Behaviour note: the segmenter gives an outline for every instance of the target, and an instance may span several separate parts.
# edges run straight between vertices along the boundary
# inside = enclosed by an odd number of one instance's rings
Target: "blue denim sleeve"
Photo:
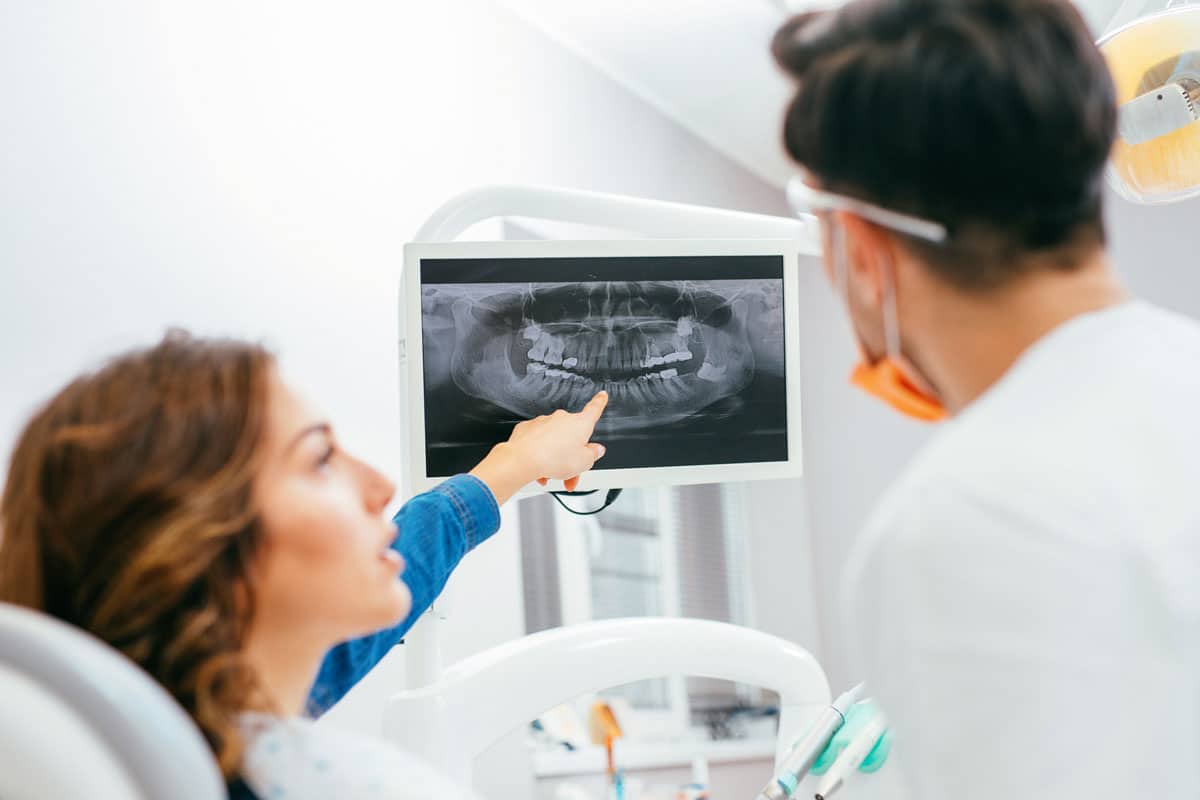
[[[339,700],[385,656],[440,594],[451,574],[466,553],[488,539],[498,530],[500,522],[499,508],[492,493],[483,482],[471,475],[459,475],[444,482],[431,491],[412,498],[394,517],[400,532],[394,547],[404,558],[406,567],[402,577],[412,594],[412,608],[406,619],[396,626],[338,645],[327,654],[309,698],[308,709],[313,716],[323,713]]]

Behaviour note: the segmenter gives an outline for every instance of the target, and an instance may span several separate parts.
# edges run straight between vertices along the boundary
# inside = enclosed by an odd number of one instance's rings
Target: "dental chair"
[[[588,623],[535,634],[501,645],[454,665],[430,685],[381,698],[381,734],[469,784],[472,760],[505,732],[581,692],[675,672],[748,682],[778,691],[781,703],[779,755],[831,699],[825,676],[810,654],[793,644],[746,628],[700,620],[646,618]],[[41,613],[0,603],[0,799],[14,800],[225,800],[227,792],[211,751],[194,723],[167,692],[122,654],[88,634]]]
[[[18,800],[226,800],[225,785],[207,743],[187,714],[165,690],[123,655],[88,634],[41,613],[0,603],[0,799]]]

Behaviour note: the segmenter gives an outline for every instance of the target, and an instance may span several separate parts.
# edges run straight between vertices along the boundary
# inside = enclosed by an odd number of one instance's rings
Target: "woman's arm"
[[[391,650],[438,596],[463,556],[495,533],[500,526],[499,506],[533,480],[565,479],[568,489],[605,452],[603,446],[588,442],[607,403],[607,395],[601,391],[580,413],[557,412],[518,424],[509,440],[494,447],[487,457],[467,475],[457,476],[407,502],[395,516],[400,533],[394,547],[407,561],[403,578],[412,596],[412,607],[406,619],[396,626],[359,639],[348,641],[332,649],[323,663],[308,702],[309,712],[317,717],[338,701]]]

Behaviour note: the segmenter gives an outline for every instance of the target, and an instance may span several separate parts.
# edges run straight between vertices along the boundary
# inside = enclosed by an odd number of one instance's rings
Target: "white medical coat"
[[[940,431],[885,496],[854,551],[842,585],[843,618],[853,639],[855,663],[893,719],[900,765],[914,800],[1011,800],[1025,796],[1065,800],[1200,799],[1200,324],[1140,301],[1071,319],[1031,347],[995,386]]]

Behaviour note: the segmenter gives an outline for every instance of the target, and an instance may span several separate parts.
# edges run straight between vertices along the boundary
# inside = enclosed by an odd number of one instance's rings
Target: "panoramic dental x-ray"
[[[423,261],[421,287],[427,465],[431,476],[467,469],[518,422],[562,408],[576,412],[600,389],[609,393],[609,404],[596,433],[609,452],[596,468],[604,469],[779,461],[787,459],[782,258],[766,256],[709,256],[566,259],[451,259]],[[581,273],[587,280],[565,283],[560,276]]]

